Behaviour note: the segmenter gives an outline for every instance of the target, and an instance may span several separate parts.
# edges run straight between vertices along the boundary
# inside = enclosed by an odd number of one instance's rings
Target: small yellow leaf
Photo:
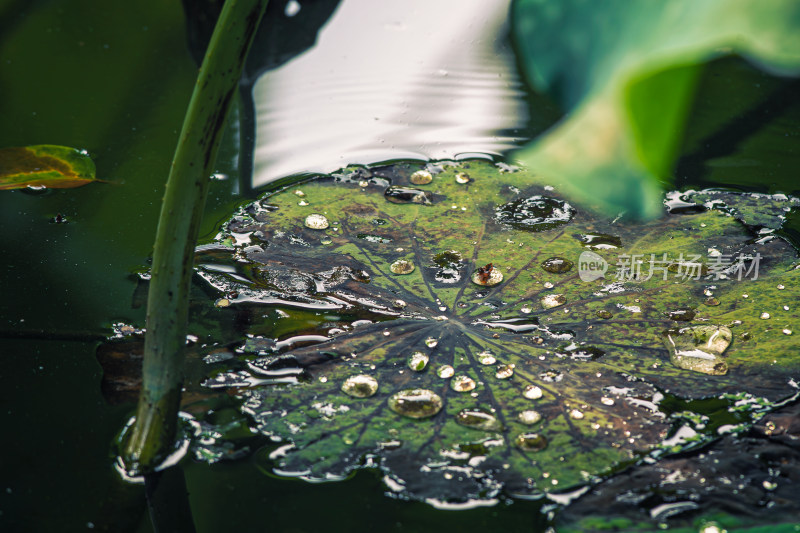
[[[54,145],[36,145],[25,147],[12,147],[0,149],[0,190],[6,190],[30,187],[63,188],[72,188],[81,186],[93,181],[97,181],[95,175],[95,164],[86,153],[73,148]]]

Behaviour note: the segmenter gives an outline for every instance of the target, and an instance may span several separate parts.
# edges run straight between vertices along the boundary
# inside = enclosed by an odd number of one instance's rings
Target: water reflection
[[[505,37],[509,1],[454,0],[433,3],[422,0],[383,1],[379,10],[369,0],[346,0],[319,34],[317,46],[290,62],[264,75],[253,88],[257,119],[253,184],[259,186],[294,173],[329,172],[351,163],[367,164],[395,159],[448,159],[473,154],[498,154],[521,144],[528,136],[522,132],[529,120],[524,89],[515,68],[512,50]]]

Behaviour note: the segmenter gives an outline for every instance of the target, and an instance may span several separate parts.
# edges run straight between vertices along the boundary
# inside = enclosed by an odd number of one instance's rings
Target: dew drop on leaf
[[[541,388],[535,385],[528,385],[523,392],[523,397],[530,399],[539,399],[543,397],[543,392]]]
[[[438,345],[438,341],[436,338],[432,337],[427,337],[424,342],[427,347],[432,348],[436,347]]]
[[[397,275],[404,275],[412,273],[415,269],[415,265],[411,262],[407,260],[401,259],[391,263],[390,268],[391,272]]]
[[[411,370],[418,371],[424,370],[428,363],[429,359],[428,355],[420,351],[416,351],[410,355],[407,362],[408,366]]]
[[[487,286],[495,286],[503,281],[503,274],[496,265],[490,263],[485,266],[478,269],[474,272],[471,278],[472,282],[478,285]]]
[[[717,326],[703,325],[666,331],[667,344],[671,351],[671,361],[677,367],[711,375],[725,375],[728,370],[727,363],[720,357],[731,343],[732,335],[731,330],[725,326]]]
[[[456,173],[455,178],[456,183],[460,184],[464,184],[469,183],[470,179],[469,175],[465,172],[460,172]]]
[[[454,375],[454,368],[449,365],[441,365],[437,370],[437,375],[441,378],[445,379],[450,378]]]
[[[377,392],[378,386],[378,382],[374,377],[364,374],[348,377],[342,385],[342,391],[352,397],[357,398],[366,398],[372,396]]]
[[[408,389],[396,393],[389,398],[388,403],[391,410],[398,414],[411,418],[427,418],[435,415],[441,410],[443,403],[441,398],[432,391],[425,389]]]
[[[597,317],[605,320],[613,318],[613,314],[610,312],[606,310],[598,310],[596,314]]]
[[[413,173],[412,173],[409,179],[410,182],[415,185],[425,185],[431,183],[433,178],[430,172],[426,170],[419,170]]]
[[[513,376],[514,372],[515,365],[511,364],[505,365],[498,365],[495,376],[499,379],[507,379]]]
[[[666,313],[671,320],[676,321],[690,322],[695,318],[695,314],[694,310],[686,308],[688,309],[680,309]]]
[[[513,201],[495,208],[495,219],[500,223],[510,225],[518,229],[533,231],[546,231],[565,224],[571,220],[576,210],[568,204],[558,199],[544,196],[537,195],[527,198]]]
[[[558,382],[563,379],[563,375],[560,371],[551,369],[546,371],[539,374],[539,378],[543,381],[548,382]]]
[[[618,248],[622,246],[621,238],[613,235],[598,233],[589,233],[585,234],[581,234],[576,236],[584,245],[586,247],[592,249],[611,249]]]
[[[307,228],[318,230],[323,230],[329,228],[329,221],[324,215],[315,213],[307,216],[304,223]]]
[[[475,389],[476,385],[474,380],[468,376],[464,375],[457,375],[451,382],[451,388],[458,392],[467,392]]]
[[[547,444],[547,439],[543,436],[537,433],[524,433],[517,436],[514,443],[523,451],[540,451],[546,448]]]
[[[551,257],[542,262],[541,265],[544,270],[551,273],[563,273],[567,272],[573,268],[573,262],[565,258],[561,257]]]
[[[488,431],[497,431],[502,429],[501,425],[495,416],[490,412],[482,407],[463,409],[456,415],[455,419],[458,424],[466,427]]]
[[[524,424],[529,425],[533,425],[537,423],[542,420],[542,415],[538,411],[532,410],[526,410],[519,413],[518,417],[520,421]]]
[[[388,202],[402,204],[411,203],[427,205],[431,205],[431,197],[430,193],[418,189],[395,186],[390,186],[384,191],[384,196]]]
[[[481,364],[486,365],[491,365],[495,363],[496,359],[491,352],[487,350],[482,352],[478,354],[478,359]]]
[[[540,299],[540,303],[544,309],[548,309],[560,306],[566,303],[566,299],[564,295],[560,294],[550,294],[552,295],[547,295]]]

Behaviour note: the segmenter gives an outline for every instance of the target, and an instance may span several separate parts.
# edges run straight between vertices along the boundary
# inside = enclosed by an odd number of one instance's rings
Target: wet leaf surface
[[[36,145],[32,146],[4,148],[0,149],[0,190],[24,188],[72,188],[81,186],[96,180],[94,163],[86,153],[69,147],[50,145]]]
[[[627,531],[653,531],[653,520],[668,526],[671,531],[682,526],[696,532],[698,523],[709,522],[700,518],[712,516],[720,527],[743,527],[764,524],[765,509],[769,509],[769,523],[773,526],[794,523],[800,511],[800,501],[797,497],[797,481],[800,477],[800,404],[794,403],[759,421],[750,432],[739,436],[729,435],[699,452],[677,455],[650,465],[643,465],[605,482],[594,488],[560,516],[559,531],[592,531],[600,524],[597,518],[598,509],[604,509],[602,523],[614,522],[619,529]]]
[[[431,183],[411,186],[415,165],[353,170],[293,187],[243,208],[218,237],[218,244],[198,248],[197,270],[213,297],[206,305],[222,316],[233,312],[245,332],[234,358],[208,362],[206,387],[230,389],[257,431],[283,445],[257,455],[263,469],[313,480],[336,480],[363,466],[381,466],[391,494],[444,506],[444,502],[491,502],[503,496],[531,497],[588,483],[646,456],[655,459],[713,441],[718,427],[691,401],[710,397],[732,412],[725,423],[742,431],[776,402],[796,393],[800,370],[796,349],[800,323],[795,305],[800,285],[795,251],[781,239],[759,237],[749,222],[749,203],[734,193],[686,193],[685,202],[708,203],[709,194],[738,212],[712,205],[645,224],[605,219],[577,209],[526,171],[503,172],[483,161],[433,168]],[[757,227],[779,226],[781,214],[797,202],[789,197],[760,195]],[[676,356],[716,361],[712,366],[676,364]],[[385,192],[419,188],[403,202]],[[603,278],[589,264],[600,259],[608,262]],[[211,333],[204,346],[220,342]]]

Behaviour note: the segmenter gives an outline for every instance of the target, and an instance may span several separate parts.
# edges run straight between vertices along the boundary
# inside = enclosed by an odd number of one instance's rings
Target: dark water
[[[111,441],[133,409],[133,404],[109,405],[100,392],[101,370],[95,358],[95,346],[115,322],[144,325],[144,309],[136,304],[134,272],[147,265],[166,176],[196,70],[187,48],[183,15],[177,2],[142,1],[110,5],[92,0],[23,2],[0,0],[0,146],[52,143],[87,149],[97,162],[98,176],[112,183],[38,194],[16,191],[0,193],[0,247],[4,258],[0,276],[0,418],[3,429],[0,451],[0,531],[150,530],[141,488],[121,482],[111,466]],[[440,512],[426,505],[386,499],[378,477],[367,471],[346,482],[320,485],[270,478],[246,461],[210,466],[187,462],[184,468],[195,520],[199,531],[220,531],[234,523],[243,530],[318,531],[325,529],[429,531],[454,529],[522,531],[543,530],[547,522],[537,502],[517,502],[459,512]],[[679,186],[724,186],[750,190],[800,194],[798,143],[800,107],[791,82],[763,75],[737,60],[723,60],[708,70],[677,176]],[[559,115],[514,82],[486,86],[486,93],[511,99],[511,109],[529,109],[525,123],[491,124],[455,132],[443,117],[436,119],[440,141],[465,140],[464,145],[438,146],[428,138],[420,142],[430,150],[399,147],[417,157],[442,157],[452,152],[499,152],[542,130]],[[213,182],[202,233],[210,237],[227,212],[242,201],[237,180],[238,129],[232,128],[223,146],[217,170],[230,178]],[[451,80],[468,88],[476,81],[475,68],[444,74],[433,64],[429,71],[409,73],[412,89],[436,81],[422,96],[435,99]],[[370,136],[364,147],[349,143],[341,149],[354,157],[386,157]],[[287,155],[273,154],[261,161],[286,162],[292,173],[299,168]],[[786,233],[800,235],[797,216]],[[50,222],[58,213],[67,218],[65,225]],[[287,106],[270,113],[288,113]],[[415,116],[407,121],[426,124]],[[393,102],[407,102],[401,94]],[[324,94],[332,85],[321,84]]]

